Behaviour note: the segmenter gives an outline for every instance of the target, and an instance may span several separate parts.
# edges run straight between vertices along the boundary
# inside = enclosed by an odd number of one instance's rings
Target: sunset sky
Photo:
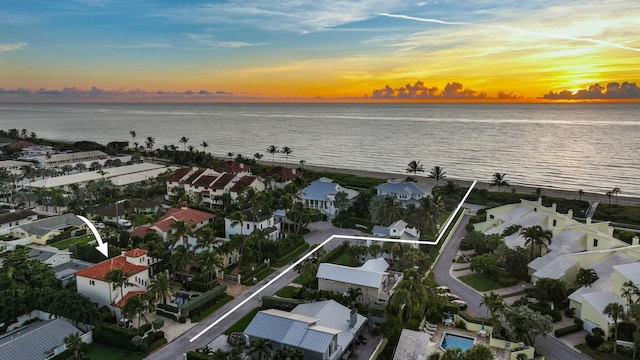
[[[471,1],[344,0],[284,1],[244,0],[233,1],[87,0],[43,1],[3,0],[0,9],[0,98],[11,99],[45,98],[97,98],[148,97],[162,99],[177,97],[244,100],[259,99],[470,98],[539,98],[553,90],[555,98],[606,96],[608,83],[610,98],[640,98],[640,91],[635,84],[640,81],[640,2],[626,0],[584,1],[493,0]]]

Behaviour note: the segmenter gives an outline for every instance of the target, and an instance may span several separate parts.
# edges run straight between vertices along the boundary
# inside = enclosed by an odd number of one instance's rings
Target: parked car
[[[465,301],[461,300],[452,300],[451,302],[456,305],[457,305],[460,310],[465,310],[468,306],[468,305]]]
[[[444,293],[450,293],[450,288],[447,286],[440,286],[436,287],[436,289],[437,290]]]
[[[459,296],[455,294],[449,293],[445,293],[445,294],[449,300],[449,301],[460,300],[461,300],[460,296]]]
[[[132,227],[132,223],[129,220],[125,219],[118,219],[117,224],[118,227],[124,228],[128,228]]]
[[[105,228],[105,224],[101,222],[98,222],[94,223],[94,224],[97,229],[103,229]]]

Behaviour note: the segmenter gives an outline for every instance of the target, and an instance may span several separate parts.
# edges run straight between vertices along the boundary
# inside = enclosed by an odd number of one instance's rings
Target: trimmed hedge
[[[103,323],[93,329],[93,337],[95,341],[110,346],[129,351],[139,351],[138,347],[131,342],[132,338],[137,335],[136,332],[128,329],[124,329],[116,325],[107,323]]]
[[[150,353],[160,348],[169,342],[164,338],[162,338],[154,341],[149,344],[147,352]]]
[[[192,290],[200,292],[205,292],[211,290],[211,285],[203,282],[193,281],[189,281],[186,286],[187,290]]]
[[[303,301],[295,299],[275,297],[276,296],[262,296],[262,302],[263,308],[268,309],[276,309],[286,311],[290,311],[298,305],[304,302]]]
[[[187,353],[187,360],[209,360],[210,358],[209,356],[195,351],[190,351],[188,352]]]
[[[328,263],[332,263],[333,262],[344,253],[349,246],[349,244],[341,244],[341,245],[335,248],[328,253],[321,259],[320,258],[320,262]]]
[[[486,324],[490,324],[491,322],[491,320],[490,319],[482,318],[478,318],[472,317],[467,314],[463,312],[459,312],[458,315],[459,316],[468,322],[479,324],[482,324],[483,322]]]
[[[557,329],[554,333],[556,337],[560,337],[564,336],[583,330],[582,326],[575,325],[571,325],[566,327]]]
[[[185,316],[195,316],[199,314],[208,307],[216,302],[225,295],[227,287],[226,283],[222,285],[219,285],[214,288],[213,289],[202,294],[196,298],[189,301],[182,306],[182,314]]]
[[[241,281],[243,285],[247,285],[251,284],[252,280],[253,277],[265,269],[269,267],[269,265],[268,264],[263,262],[254,268],[252,271],[242,274],[242,279]]]
[[[501,277],[497,279],[497,282],[501,285],[505,287],[512,286],[517,284],[519,280],[517,277]]]

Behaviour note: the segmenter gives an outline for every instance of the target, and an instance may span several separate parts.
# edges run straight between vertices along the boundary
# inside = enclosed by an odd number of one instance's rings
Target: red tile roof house
[[[265,190],[265,186],[263,182],[259,180],[258,176],[244,176],[235,182],[229,190],[232,199],[235,201],[242,192],[251,187],[257,192],[263,191]]]
[[[198,210],[192,209],[187,207],[186,203],[183,203],[181,209],[172,208],[156,222],[148,226],[139,226],[132,232],[131,236],[137,236],[143,239],[147,232],[155,231],[163,240],[167,240],[170,234],[171,234],[175,231],[171,227],[172,224],[178,221],[183,221],[190,224],[195,231],[210,223],[215,216],[214,214]]]
[[[134,249],[123,253],[120,255],[79,271],[75,273],[78,293],[85,295],[98,304],[99,307],[106,306],[115,313],[118,318],[122,317],[121,308],[129,298],[136,295],[145,293],[149,284],[151,266],[160,260],[149,257],[147,251],[148,250]],[[125,285],[122,291],[125,296],[121,296],[121,288],[110,283],[105,280],[105,276],[111,269],[123,269],[123,273],[128,274],[128,283],[134,285]]]
[[[233,160],[227,160],[222,164],[214,168],[216,171],[237,174],[235,175],[242,176],[248,176],[252,175],[251,170],[252,166]]]
[[[276,189],[280,189],[293,182],[293,180],[303,175],[302,171],[281,166],[277,166],[259,176],[267,186],[269,188]]]

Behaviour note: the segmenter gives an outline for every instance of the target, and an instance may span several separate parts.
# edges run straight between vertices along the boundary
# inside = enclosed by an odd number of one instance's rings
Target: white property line
[[[373,237],[367,237],[347,235],[333,235],[328,238],[292,264],[283,271],[252,294],[221,316],[215,321],[188,341],[193,342],[245,304],[274,283],[287,273],[293,269],[307,258],[325,246],[326,244],[335,239],[366,240],[390,242],[432,245],[437,245],[460,209],[470,194],[477,182],[475,180],[471,185],[466,193],[441,230],[442,230],[436,240],[427,242],[416,240],[411,240],[393,239]]]

